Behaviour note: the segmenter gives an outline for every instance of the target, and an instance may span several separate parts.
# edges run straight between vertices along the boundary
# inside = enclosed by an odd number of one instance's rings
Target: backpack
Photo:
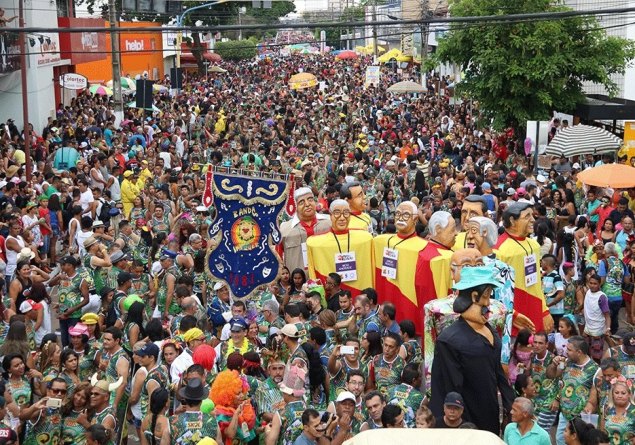
[[[110,211],[112,208],[112,206],[110,202],[103,199],[104,198],[99,198],[99,202],[102,204],[98,217],[99,220],[103,222],[105,226],[109,226],[110,224],[110,217],[111,219]]]

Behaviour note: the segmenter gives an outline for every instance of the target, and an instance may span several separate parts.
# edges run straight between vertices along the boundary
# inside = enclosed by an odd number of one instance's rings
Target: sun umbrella
[[[339,53],[336,57],[337,59],[344,60],[351,60],[359,58],[358,54],[353,51],[347,50]]]
[[[585,184],[600,187],[609,187],[617,189],[635,187],[635,168],[627,165],[619,164],[605,164],[600,166],[591,168],[583,171],[578,174],[578,180]]]
[[[97,84],[95,85],[91,85],[89,88],[89,92],[94,95],[101,95],[110,96],[113,94],[112,89],[105,86],[103,85]]]
[[[136,90],[136,81],[133,79],[127,77],[122,77],[120,80],[122,89],[132,90]],[[113,86],[113,80],[109,80],[106,84],[107,87],[112,88]]]
[[[553,155],[569,157],[586,154],[597,154],[612,153],[621,147],[622,143],[621,139],[613,134],[601,128],[585,125],[577,125],[559,131],[547,146],[546,151],[546,155]]]
[[[295,90],[309,88],[317,85],[318,83],[316,76],[310,73],[299,73],[292,76],[289,81],[289,85],[291,89]]]
[[[141,107],[137,107],[136,105],[136,101],[133,101],[126,104],[126,106],[130,108],[143,108]],[[160,112],[161,110],[153,104],[152,105],[152,111],[155,112]],[[151,108],[147,108],[145,109],[149,109]]]
[[[423,86],[415,82],[409,81],[403,81],[395,84],[389,87],[387,91],[393,93],[423,93],[427,90]]]
[[[209,67],[208,72],[213,73],[225,73],[228,71],[216,65],[212,65],[214,66]]]

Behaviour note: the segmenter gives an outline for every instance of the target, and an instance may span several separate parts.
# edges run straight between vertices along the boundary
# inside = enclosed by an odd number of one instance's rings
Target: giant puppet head
[[[437,211],[429,218],[428,225],[431,240],[432,240],[444,246],[449,249],[454,245],[457,233],[456,230],[456,224],[454,219],[450,213],[445,211]]]
[[[498,229],[495,223],[491,219],[481,216],[473,217],[468,220],[466,228],[466,246],[470,248],[478,249],[481,253],[482,256],[491,255],[493,246],[498,242]]]
[[[471,267],[483,265],[483,256],[477,249],[471,248],[466,248],[464,249],[460,249],[454,252],[451,258],[451,267],[453,282],[458,283],[461,279],[461,270],[465,267]]]
[[[494,267],[488,266],[477,266],[462,268],[460,281],[454,285],[453,289],[458,291],[458,295],[453,304],[454,311],[460,314],[460,316],[473,325],[484,326],[488,321],[490,310],[489,311],[490,300],[493,290],[501,285],[500,281],[496,279]]]
[[[461,230],[466,232],[467,228],[467,223],[469,219],[478,216],[484,216],[488,209],[487,204],[484,198],[480,195],[468,195],[463,202],[461,212]]]
[[[348,202],[342,199],[335,199],[331,204],[329,209],[330,211],[331,225],[334,231],[341,232],[347,230],[350,221],[351,211]]]
[[[305,223],[311,223],[315,219],[316,213],[316,202],[315,197],[311,189],[307,187],[297,188],[294,194],[294,197],[297,209],[297,215],[300,220]]]
[[[533,231],[534,218],[532,205],[527,202],[515,202],[506,209],[503,214],[503,223],[506,230],[512,236],[519,238],[524,238],[530,235]]]
[[[357,214],[366,211],[366,196],[362,186],[358,181],[354,181],[352,182],[348,182],[343,184],[340,190],[340,198],[345,199],[348,203],[352,212]]]
[[[411,201],[403,201],[397,208],[395,214],[395,223],[398,234],[402,237],[410,236],[415,232],[415,228],[418,217],[418,207]]]

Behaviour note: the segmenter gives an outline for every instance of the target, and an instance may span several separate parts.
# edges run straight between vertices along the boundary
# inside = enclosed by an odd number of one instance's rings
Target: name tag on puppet
[[[535,257],[533,254],[524,257],[525,286],[528,287],[538,283],[537,263]]]
[[[343,282],[357,281],[356,256],[355,252],[348,252],[346,253],[341,253],[335,254],[335,271],[340,275]]]
[[[399,252],[395,249],[385,247],[383,250],[383,254],[381,276],[386,278],[395,280],[397,276],[397,272],[398,258]]]
[[[307,244],[305,243],[301,243],[301,247],[303,263],[305,269],[309,268],[308,267],[308,261]]]

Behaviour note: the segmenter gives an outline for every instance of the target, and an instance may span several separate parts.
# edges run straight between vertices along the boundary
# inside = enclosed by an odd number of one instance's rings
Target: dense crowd
[[[486,216],[503,231],[506,209],[531,208],[531,237],[540,245],[541,284],[555,328],[546,332],[524,327],[510,340],[503,387],[513,387],[516,397],[511,408],[502,403],[498,434],[509,444],[635,444],[635,341],[632,298],[635,269],[635,190],[590,189],[577,181],[579,171],[615,161],[610,156],[555,159],[550,167],[535,172],[514,129],[497,133],[490,129],[473,106],[450,97],[440,78],[428,75],[428,94],[396,95],[385,92],[394,82],[419,79],[417,71],[384,65],[379,85],[364,86],[365,60],[339,61],[330,56],[271,56],[262,60],[223,65],[228,73],[186,77],[183,91],[155,93],[156,112],[127,109],[123,121],[116,123],[110,98],[82,94],[57,108],[56,116],[29,129],[33,172],[27,179],[23,132],[10,119],[0,130],[0,265],[4,271],[1,289],[0,355],[4,372],[0,387],[0,439],[3,443],[102,445],[126,442],[133,431],[143,445],[280,444],[340,444],[362,431],[379,428],[480,428],[467,410],[472,394],[446,393],[439,413],[431,410],[421,338],[412,315],[399,313],[390,298],[368,287],[357,297],[343,289],[340,275],[331,273],[322,284],[324,295],[310,291],[306,269],[282,264],[277,279],[248,299],[235,298],[226,282],[213,280],[206,269],[206,255],[215,245],[208,235],[216,209],[202,205],[205,172],[209,169],[244,175],[266,172],[294,175],[297,189],[308,190],[319,219],[328,220],[329,209],[338,208],[352,185],[361,189],[372,235],[396,233],[405,213],[401,204],[411,205],[417,236],[429,239],[434,215],[447,211],[463,233],[471,216]],[[293,92],[288,86],[289,77],[301,71],[316,74],[321,86]],[[555,135],[562,124],[555,118],[550,124]],[[475,202],[478,215],[466,214]]]

